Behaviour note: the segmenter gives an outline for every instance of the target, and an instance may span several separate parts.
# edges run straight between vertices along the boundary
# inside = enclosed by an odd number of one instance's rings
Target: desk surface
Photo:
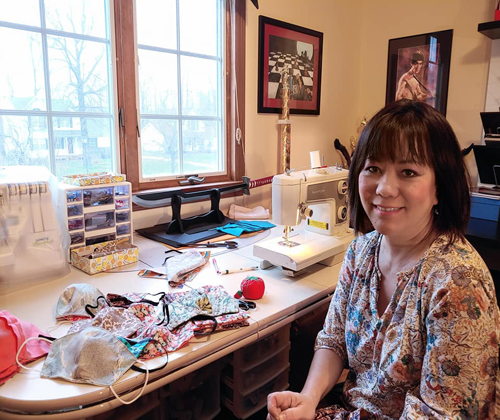
[[[226,331],[192,339],[187,346],[169,354],[167,367],[151,374],[145,393],[149,392],[167,384],[229,353],[253,342],[309,311],[330,298],[337,282],[340,264],[330,267],[315,264],[308,273],[296,278],[287,277],[276,267],[256,272],[265,282],[266,290],[263,298],[257,301],[257,308],[250,311],[250,325],[236,330]],[[137,272],[142,268],[159,266],[163,263],[165,246],[136,235],[133,242],[139,247],[140,262],[123,267],[119,272],[102,273],[90,276],[74,268],[65,277],[12,293],[0,296],[0,308],[7,310],[20,319],[31,322],[54,337],[64,336],[70,324],[55,324],[55,309],[59,296],[66,287],[74,283],[86,283],[94,285],[104,293],[146,292],[150,293],[183,291],[187,289],[171,289],[165,280],[137,277]],[[115,408],[122,404],[112,396],[110,388],[71,383],[67,381],[41,378],[39,372],[24,369],[0,387],[0,418],[79,418],[98,414]],[[252,254],[253,243],[269,235],[279,235],[279,229],[273,229],[253,237],[239,240],[241,247],[231,252],[216,250],[212,255],[217,261],[220,268],[232,268],[255,265],[261,260]],[[250,273],[238,273],[220,276],[216,274],[213,265],[208,263],[188,286],[199,287],[208,284],[221,284],[231,296],[238,290],[242,279]],[[115,390],[127,401],[136,395],[144,380],[144,375],[130,370],[114,386]],[[147,362],[149,368],[164,364],[164,358],[158,358]],[[41,370],[43,358],[28,366]],[[70,410],[62,413],[47,413],[55,410]]]

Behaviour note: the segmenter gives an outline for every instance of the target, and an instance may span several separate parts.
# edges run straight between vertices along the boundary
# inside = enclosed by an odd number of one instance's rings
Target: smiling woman
[[[267,398],[270,418],[338,419],[373,417],[400,418],[494,418],[498,395],[495,390],[499,385],[498,367],[500,327],[499,313],[492,278],[484,262],[464,236],[470,208],[467,175],[460,148],[452,129],[441,113],[425,103],[404,100],[390,104],[378,112],[364,128],[351,162],[349,177],[349,200],[351,207],[351,222],[358,235],[347,251],[323,329],[317,336],[313,361],[301,394],[288,392],[274,393]],[[343,390],[344,407],[332,406],[315,410],[322,397],[333,387],[346,365],[350,369]]]

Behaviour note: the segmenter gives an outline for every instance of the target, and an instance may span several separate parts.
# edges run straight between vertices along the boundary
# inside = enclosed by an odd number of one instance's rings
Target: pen
[[[251,267],[245,267],[234,269],[228,269],[220,271],[219,274],[223,275],[228,274],[240,272],[251,271],[260,269],[259,268],[259,266],[253,266]]]
[[[213,264],[217,274],[221,274],[221,273],[218,266],[216,261],[214,257],[212,260],[212,262]]]

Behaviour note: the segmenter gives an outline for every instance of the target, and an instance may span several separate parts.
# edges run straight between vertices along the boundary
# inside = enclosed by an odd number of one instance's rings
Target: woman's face
[[[360,198],[364,209],[374,228],[382,234],[399,242],[406,242],[416,238],[423,238],[432,228],[433,206],[437,204],[435,177],[434,171],[430,167],[402,161],[395,162],[385,161],[379,162],[371,160],[367,160],[358,178]]]

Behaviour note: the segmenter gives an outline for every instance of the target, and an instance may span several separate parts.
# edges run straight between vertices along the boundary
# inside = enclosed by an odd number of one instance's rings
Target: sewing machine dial
[[[348,187],[347,185],[347,181],[342,181],[338,183],[338,192],[340,195],[344,195],[347,194]]]
[[[341,221],[343,221],[347,219],[347,207],[345,206],[339,206],[337,213],[338,219]]]

